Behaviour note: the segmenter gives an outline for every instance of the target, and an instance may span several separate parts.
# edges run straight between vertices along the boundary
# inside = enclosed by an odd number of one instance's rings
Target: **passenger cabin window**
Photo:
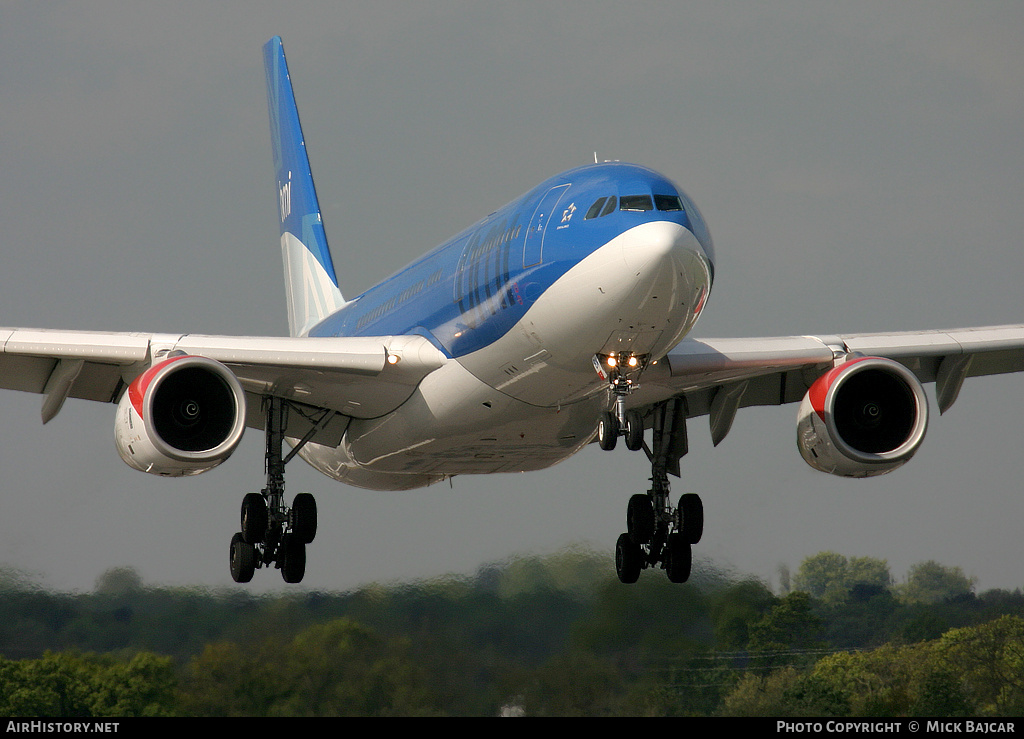
[[[684,209],[681,201],[679,197],[675,195],[658,195],[654,195],[654,199],[656,206],[659,211],[683,211]]]
[[[654,209],[651,196],[649,195],[630,195],[620,197],[620,210],[625,211],[650,211]]]

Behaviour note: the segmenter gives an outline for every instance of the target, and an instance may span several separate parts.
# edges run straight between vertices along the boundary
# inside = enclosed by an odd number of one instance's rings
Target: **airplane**
[[[704,526],[704,504],[695,492],[672,500],[669,477],[681,477],[680,460],[688,451],[687,421],[706,416],[715,447],[728,435],[739,408],[797,403],[797,445],[802,458],[816,470],[849,478],[888,474],[911,459],[925,438],[930,412],[923,383],[933,383],[940,413],[952,406],[966,377],[1024,371],[1024,325],[892,333],[714,339],[690,337],[714,283],[716,256],[709,228],[692,198],[665,176],[635,163],[595,162],[553,176],[351,300],[343,297],[323,224],[282,42],[277,36],[263,46],[289,328],[289,337],[124,333],[0,328],[0,388],[42,394],[42,423],[54,419],[68,397],[115,404],[115,447],[128,466],[155,475],[174,477],[206,472],[230,458],[247,427],[265,433],[266,484],[261,492],[245,494],[228,554],[232,579],[249,583],[258,568],[278,568],[287,583],[302,582],[307,550],[318,532],[316,499],[307,492],[285,499],[285,465],[297,456],[334,481],[372,490],[413,490],[462,475],[534,471],[556,465],[589,445],[643,451],[651,464],[650,489],[628,498],[625,529],[615,544],[615,572],[623,583],[635,583],[644,569],[662,568],[671,582],[686,582]]]

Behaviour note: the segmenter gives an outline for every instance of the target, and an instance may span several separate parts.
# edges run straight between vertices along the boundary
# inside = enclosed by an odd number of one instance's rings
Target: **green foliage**
[[[48,653],[36,660],[13,661],[0,659],[0,715],[32,717],[109,717],[170,716],[175,706],[177,680],[171,659],[144,652],[137,653],[130,660],[120,660],[108,655],[66,653]]]
[[[750,579],[735,583],[712,595],[711,602],[711,614],[714,625],[715,643],[719,650],[737,650],[746,649],[749,643],[751,625],[763,619],[770,608],[777,604],[778,600],[762,581]]]
[[[995,620],[978,626],[955,629],[945,633],[935,646],[938,664],[945,672],[961,676],[964,693],[979,713],[986,715],[1011,716],[1024,713],[1024,619],[1019,616],[1004,616]]]
[[[878,592],[884,591],[891,587],[892,580],[887,561],[870,557],[858,557],[848,558],[835,552],[827,551],[805,558],[793,580],[793,589],[807,591],[815,598],[827,604],[844,602],[850,599],[852,593],[857,589]]]
[[[520,702],[527,716],[607,716],[620,715],[623,711],[627,686],[623,676],[612,663],[587,652],[574,651],[567,654],[556,656],[539,668],[531,671],[519,695]]]
[[[495,593],[504,599],[540,591],[576,593],[580,597],[585,597],[599,584],[608,579],[607,561],[604,557],[595,556],[594,552],[581,547],[570,547],[551,555],[516,557],[500,565],[489,566],[477,576],[479,580],[487,572],[493,577]]]
[[[305,593],[258,597],[238,588],[220,591],[147,587],[130,567],[104,572],[92,593],[61,594],[43,591],[22,573],[0,570],[0,672],[0,712],[19,715],[116,716],[143,715],[495,715],[502,711],[532,715],[777,715],[782,716],[1005,715],[1023,711],[1024,594],[1019,590],[973,594],[973,582],[958,569],[924,563],[912,570],[906,584],[893,589],[885,560],[825,553],[808,558],[793,579],[814,592],[796,590],[779,597],[758,580],[728,575],[699,560],[689,584],[672,585],[657,571],[645,572],[633,587],[616,581],[610,555],[571,549],[548,557],[530,556],[484,567],[474,575],[366,587],[346,593]]]
[[[891,590],[865,584],[857,584],[850,592],[848,599],[841,603],[821,604],[818,612],[823,621],[822,639],[833,648],[850,649],[879,646],[892,638],[895,619],[900,607]]]
[[[764,676],[747,675],[736,689],[723,700],[723,712],[732,715],[827,716],[882,717],[897,716],[953,716],[970,715],[972,706],[961,691],[959,675],[949,671],[936,659],[934,645],[924,644],[905,647],[888,645],[869,651],[847,653],[839,652],[823,657],[811,667],[802,670],[791,667],[775,670]]]
[[[935,608],[920,606],[912,606],[903,609],[903,618],[897,633],[900,640],[905,643],[914,643],[933,640],[939,638],[944,632],[950,628],[950,623],[943,613],[937,612]]]
[[[916,680],[922,669],[922,663],[927,657],[926,651],[915,648],[900,648],[887,645],[871,651],[833,654],[822,658],[815,666],[812,674],[820,681],[830,686],[836,693],[846,696],[847,709],[851,715],[880,717],[906,714],[913,701]]]
[[[822,644],[819,637],[822,621],[812,612],[811,599],[808,593],[800,591],[794,591],[782,598],[758,621],[751,626],[749,645],[752,652],[765,654],[765,664],[771,666],[777,665],[781,659],[784,663],[795,658],[802,662],[810,658],[801,654],[813,650],[821,649]]]
[[[373,631],[347,619],[340,619],[305,629],[289,641],[269,640],[252,648],[226,643],[210,645],[189,664],[182,699],[183,710],[190,715],[205,716],[359,716],[424,715],[438,712],[426,673],[409,659],[407,646],[402,640],[385,638]]]
[[[817,599],[822,599],[845,581],[845,575],[847,564],[847,558],[843,555],[829,551],[825,551],[804,559],[793,579],[793,589],[806,592]]]
[[[929,605],[972,596],[976,580],[965,576],[960,567],[946,567],[934,561],[928,561],[911,566],[906,583],[898,588],[900,600],[909,604],[920,603]]]
[[[115,597],[121,597],[143,590],[142,578],[134,568],[128,567],[121,567],[107,570],[98,577],[95,586],[95,593]]]
[[[956,671],[931,664],[928,670],[921,675],[917,687],[917,692],[913,702],[909,707],[908,715],[922,716],[965,717],[974,714],[973,706],[964,691],[962,681]]]
[[[578,623],[574,631],[573,644],[592,652],[608,655],[630,655],[633,659],[656,655],[685,653],[713,644],[713,631],[706,594],[696,588],[679,587],[663,578],[643,578],[633,586],[624,586],[616,580],[609,579],[597,589],[594,602],[587,616]]]
[[[794,667],[783,667],[766,674],[747,673],[723,700],[721,710],[722,715],[745,717],[760,716],[794,717],[802,715],[792,703],[790,698],[803,673]]]
[[[986,624],[950,630],[936,641],[906,646],[887,645],[868,651],[847,653],[841,652],[825,656],[808,669],[781,668],[764,675],[747,675],[723,701],[723,711],[732,715],[764,715],[797,716],[820,715],[875,717],[896,716],[966,716],[970,715],[1015,716],[1024,708],[1024,617],[1004,616]]]

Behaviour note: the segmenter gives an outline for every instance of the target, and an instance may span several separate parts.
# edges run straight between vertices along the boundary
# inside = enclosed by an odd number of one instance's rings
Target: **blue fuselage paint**
[[[666,221],[684,226],[698,238],[712,271],[714,255],[707,227],[692,201],[668,179],[650,169],[631,164],[605,163],[576,168],[551,178],[467,229],[355,299],[314,327],[308,335],[316,337],[400,335],[417,334],[427,337],[450,357],[457,358],[486,347],[501,338],[521,319],[540,296],[575,265],[620,234],[649,221]],[[679,198],[679,206],[672,206],[673,198]]]

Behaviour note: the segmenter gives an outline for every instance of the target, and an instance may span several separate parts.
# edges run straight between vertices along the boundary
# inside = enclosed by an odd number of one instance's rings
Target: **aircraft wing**
[[[1024,371],[1024,324],[935,331],[762,338],[684,339],[664,359],[644,372],[639,389],[629,399],[630,407],[649,407],[671,398],[684,399],[686,418],[709,415],[712,438],[716,445],[725,437],[739,408],[800,402],[813,382],[839,360],[858,355],[889,358],[907,366],[922,383],[935,382],[940,413],[948,409],[956,399],[963,381],[968,377]]]
[[[376,417],[390,411],[406,400],[423,377],[443,364],[446,357],[422,336],[397,336],[329,338],[245,337],[70,331],[2,327],[0,331],[0,388],[43,394],[42,415],[44,424],[55,416],[67,397],[116,403],[129,383],[154,363],[178,351],[205,357],[224,363],[237,376],[249,399],[246,425],[263,429],[259,398],[270,395],[286,398],[311,410],[330,409],[344,417],[317,432],[316,442],[337,445],[349,417]],[[311,421],[296,417],[294,427],[289,423],[288,433],[302,435]]]

